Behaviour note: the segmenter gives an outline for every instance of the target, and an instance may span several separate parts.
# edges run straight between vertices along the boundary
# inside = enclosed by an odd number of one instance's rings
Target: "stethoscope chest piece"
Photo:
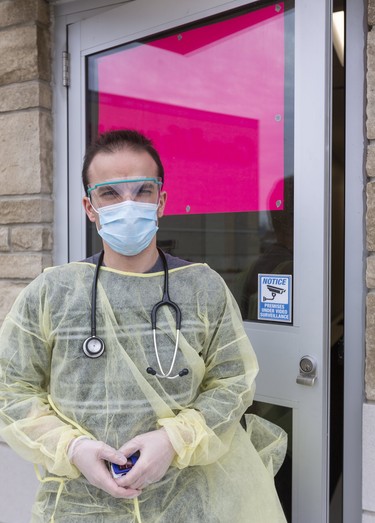
[[[91,336],[84,341],[83,346],[82,348],[85,355],[90,358],[98,358],[104,353],[105,347],[104,341],[100,338],[96,336]]]

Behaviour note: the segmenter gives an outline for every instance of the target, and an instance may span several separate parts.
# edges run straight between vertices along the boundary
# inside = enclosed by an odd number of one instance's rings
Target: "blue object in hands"
[[[127,474],[133,467],[137,461],[139,457],[139,452],[136,453],[127,458],[127,463],[123,465],[120,465],[113,463],[110,464],[110,468],[112,475],[115,479]]]

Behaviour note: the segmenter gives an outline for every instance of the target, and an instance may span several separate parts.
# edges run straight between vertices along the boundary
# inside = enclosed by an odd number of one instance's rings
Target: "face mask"
[[[127,256],[133,256],[140,253],[149,246],[158,229],[157,224],[157,213],[158,205],[149,203],[137,202],[128,200],[121,203],[101,208],[99,211],[99,220],[101,227],[98,231],[99,234],[112,250]]]

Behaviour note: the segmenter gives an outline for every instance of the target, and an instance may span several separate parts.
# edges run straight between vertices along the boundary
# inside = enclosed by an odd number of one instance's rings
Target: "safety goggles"
[[[129,200],[147,203],[157,203],[162,185],[161,178],[142,178],[132,179],[128,179],[116,180],[89,185],[87,191],[92,207],[97,211],[105,207]]]

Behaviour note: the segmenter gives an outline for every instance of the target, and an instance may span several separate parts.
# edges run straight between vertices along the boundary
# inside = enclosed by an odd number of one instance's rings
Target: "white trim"
[[[70,24],[104,12],[127,2],[123,0],[84,0],[78,1],[53,0],[49,1],[54,11],[54,36],[53,59],[53,105],[54,127],[53,135],[54,141],[54,235],[53,261],[54,265],[60,265],[69,261],[69,252],[68,235],[69,231],[68,208],[68,192],[69,188],[68,179],[68,132],[67,101],[70,90],[64,87],[62,81],[62,53],[67,50],[67,29]]]
[[[83,210],[82,199],[84,195],[84,191],[81,180],[81,170],[86,141],[85,136],[85,113],[86,109],[85,100],[85,62],[81,57],[80,53],[71,53],[71,79],[69,93],[68,115],[69,123],[69,129],[75,129],[68,136],[69,160],[69,203],[68,222],[69,230],[69,261],[77,261],[86,257],[86,217]],[[69,28],[68,38],[69,40],[69,49],[79,49],[81,36],[81,24],[72,24]]]
[[[67,192],[68,178],[67,155],[67,89],[63,87],[62,70],[62,59],[63,53],[66,49],[66,31],[65,20],[55,20],[55,37],[53,49],[53,109],[54,123],[53,132],[54,154],[54,182],[53,186],[54,200],[54,231],[53,264],[58,265],[68,262],[68,226],[67,205],[68,197]]]
[[[148,0],[138,0],[125,6],[122,6],[82,22],[81,48],[84,54],[91,54],[115,46],[182,25],[190,23],[203,18],[254,3],[257,0],[203,0],[189,0],[189,9],[186,8],[186,3],[181,2],[180,5],[174,5],[172,10],[170,0],[159,0],[152,3]],[[111,27],[111,38],[109,41],[108,27]],[[144,20],[150,20],[146,28]]]
[[[366,139],[365,134],[365,66],[367,25],[366,16],[367,2],[363,0],[352,0],[347,2],[346,23],[347,30],[346,41],[346,162],[345,215],[345,286],[344,371],[344,448],[343,503],[344,523],[351,523],[362,519],[362,411],[364,396],[365,313],[365,261],[366,252],[364,212],[365,207],[364,194],[364,159]]]
[[[53,7],[56,16],[74,15],[74,14],[78,15],[80,19],[86,17],[91,10],[104,8],[109,9],[117,6],[120,4],[136,0],[79,0],[81,1],[73,0],[49,0],[49,2]]]
[[[306,427],[311,418],[315,420],[319,438],[312,430],[293,442],[293,467],[306,477],[306,485],[294,484],[295,491],[299,490],[298,513],[305,513],[303,502],[313,492],[319,502],[309,513],[307,521],[327,521],[327,451],[325,438],[319,436],[328,432],[327,393],[329,370],[327,359],[329,355],[329,274],[327,261],[329,250],[329,171],[331,162],[329,156],[330,123],[330,82],[329,77],[331,40],[329,35],[331,14],[331,1],[319,0],[308,2],[302,0],[296,2],[296,106],[305,108],[296,112],[295,129],[295,143],[296,199],[299,208],[295,213],[296,257],[297,261],[295,279],[301,292],[295,298],[296,310],[294,327],[283,326],[283,335],[290,331],[296,334],[304,333],[303,346],[295,342],[292,347],[285,344],[287,350],[295,350],[290,360],[279,370],[280,381],[290,378],[291,388],[298,388],[297,396],[308,405],[313,405],[312,409],[295,407],[295,423],[300,427]],[[77,29],[72,27],[72,37],[80,39],[80,50],[73,62],[72,82],[81,83],[75,98],[69,109],[75,107],[78,112],[74,113],[78,121],[84,123],[84,108],[80,102],[83,95],[83,67],[85,55],[108,47],[108,27],[111,27],[111,45],[124,43],[125,23],[131,23],[131,39],[184,23],[228,9],[251,3],[247,0],[231,1],[205,0],[203,9],[201,0],[191,0],[188,12],[176,3],[172,10],[174,14],[160,10],[160,6],[170,4],[172,0],[160,0],[157,4],[160,12],[151,18],[150,9],[155,9],[154,4],[143,0],[138,0],[126,6],[135,15],[126,19],[114,16],[125,6],[113,8],[107,13],[82,21]],[[295,384],[298,368],[299,358],[307,352],[313,356],[318,353],[319,378],[314,389],[300,387]],[[75,169],[81,164],[84,139],[84,125],[79,122],[73,151],[69,161]],[[152,26],[144,30],[140,21],[136,24],[139,6],[148,7],[147,18]],[[310,304],[313,315],[299,315],[302,300],[311,295]],[[309,473],[318,461],[322,472],[318,482]],[[251,336],[260,335],[262,327],[250,326]],[[81,238],[76,244],[77,250],[72,259],[80,257],[78,249],[84,245]],[[303,252],[313,252],[314,256],[302,263]],[[311,273],[322,285],[317,289],[313,279],[305,276]],[[278,326],[267,326],[268,333],[275,334]],[[319,395],[319,402],[311,401],[312,392]],[[307,219],[303,211],[307,208],[313,211]],[[71,193],[76,198],[80,192],[78,188]],[[298,507],[294,496],[294,513]],[[282,339],[274,336],[277,344]],[[79,179],[74,175],[74,184]],[[293,400],[286,397],[288,404]],[[275,388],[275,398],[279,396]],[[262,394],[261,386],[257,392]]]

